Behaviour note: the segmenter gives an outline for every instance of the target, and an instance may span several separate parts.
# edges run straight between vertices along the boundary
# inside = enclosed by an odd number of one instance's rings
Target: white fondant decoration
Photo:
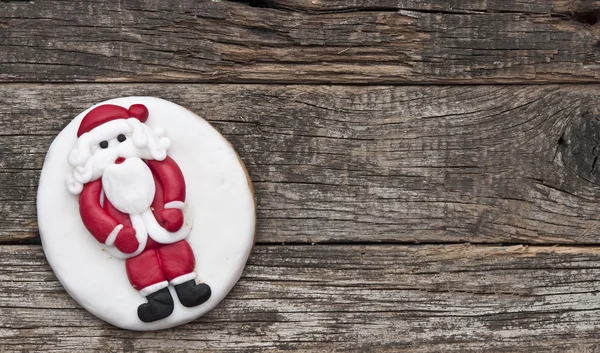
[[[120,211],[127,214],[140,214],[149,209],[155,195],[155,185],[153,176],[151,171],[147,164],[142,161],[142,159],[133,157],[134,158],[127,158],[122,164],[112,164],[105,168],[102,178],[102,186],[106,196],[111,202],[114,207]]]
[[[139,291],[140,295],[144,296],[144,297],[161,289],[165,288],[169,285],[169,281],[161,281],[163,282],[156,283],[147,287],[143,288]]]
[[[80,217],[78,205],[78,196],[84,183],[100,177],[89,162],[91,146],[98,145],[94,137],[83,134],[79,140],[76,135],[81,120],[92,107],[79,115],[58,135],[50,147],[40,177],[37,202],[38,220],[43,247],[47,258],[59,281],[79,304],[96,316],[118,327],[134,330],[153,330],[170,328],[196,319],[216,306],[227,294],[239,279],[254,243],[255,207],[253,195],[245,170],[231,145],[207,122],[183,107],[168,101],[151,97],[128,97],[113,99],[99,104],[115,104],[127,108],[134,104],[144,104],[149,110],[148,120],[142,125],[137,119],[117,120],[110,122],[133,134],[132,142],[136,147],[147,146],[152,158],[162,160],[167,153],[179,165],[186,181],[186,201],[168,204],[169,208],[183,209],[187,226],[182,227],[181,234],[192,247],[196,260],[195,272],[199,281],[206,283],[211,287],[212,295],[208,301],[196,307],[188,308],[180,304],[173,287],[169,286],[175,305],[173,313],[166,318],[148,323],[141,322],[137,314],[137,307],[147,299],[130,285],[125,269],[125,261],[116,257],[122,255],[112,244],[116,235],[112,235],[108,246],[100,243],[87,231]],[[147,209],[139,214],[133,225],[138,237],[138,228],[146,228],[153,239],[161,239],[165,230],[156,223],[151,211]],[[143,130],[151,128],[158,138],[149,139]],[[147,207],[147,200],[141,200],[135,209]],[[175,285],[190,276],[174,279]],[[137,253],[142,250],[146,239],[142,240]],[[114,156],[106,156],[107,160],[114,160]]]

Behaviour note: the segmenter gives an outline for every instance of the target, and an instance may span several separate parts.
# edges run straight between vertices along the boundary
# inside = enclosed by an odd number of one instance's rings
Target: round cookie
[[[196,319],[216,306],[227,294],[239,279],[254,243],[255,225],[255,205],[251,182],[245,168],[230,144],[207,122],[185,108],[168,101],[151,97],[124,97],[103,102],[79,114],[55,139],[49,149],[40,178],[37,201],[38,221],[44,252],[59,281],[79,304],[96,316],[118,327],[134,330],[153,330],[170,328]]]

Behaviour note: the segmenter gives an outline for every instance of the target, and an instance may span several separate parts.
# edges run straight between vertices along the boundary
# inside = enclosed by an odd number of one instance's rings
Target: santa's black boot
[[[180,284],[175,285],[175,289],[181,304],[187,307],[193,307],[201,304],[205,302],[210,298],[211,294],[211,290],[209,286],[205,283],[195,284],[197,283],[193,279]]]
[[[146,297],[148,302],[143,304],[138,307],[138,316],[142,322],[153,322],[168,317],[173,312],[174,306],[173,299],[167,287],[150,294]]]

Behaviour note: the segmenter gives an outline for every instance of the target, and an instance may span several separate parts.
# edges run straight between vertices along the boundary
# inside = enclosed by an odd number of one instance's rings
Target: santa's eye
[[[99,145],[102,149],[106,149],[108,146],[109,145],[107,141],[101,141],[99,144]]]
[[[122,142],[126,140],[126,136],[124,134],[120,134],[117,136],[117,140],[120,142]]]

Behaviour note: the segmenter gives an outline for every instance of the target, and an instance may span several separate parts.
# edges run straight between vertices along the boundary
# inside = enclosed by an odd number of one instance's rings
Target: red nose
[[[122,157],[118,157],[115,161],[116,164],[120,164],[124,162],[125,160],[126,159]]]

